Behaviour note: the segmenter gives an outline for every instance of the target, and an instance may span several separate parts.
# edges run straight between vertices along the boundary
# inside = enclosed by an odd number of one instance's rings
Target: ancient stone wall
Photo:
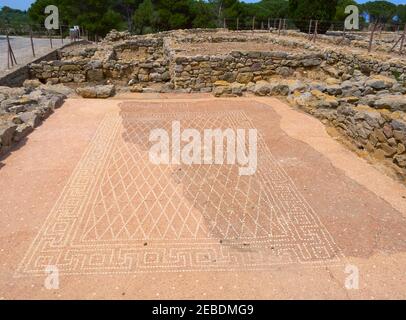
[[[30,70],[29,66],[25,65],[10,73],[5,76],[0,78],[0,86],[17,87],[22,86],[25,80],[29,79],[30,75]],[[35,63],[41,61],[53,61],[59,59],[59,52],[58,50],[54,50],[46,55],[41,57],[37,59],[32,63]]]
[[[189,89],[193,91],[211,91],[215,82],[221,80],[244,83],[268,80],[274,75],[290,76],[297,68],[310,68],[319,67],[323,62],[331,66],[338,66],[342,73],[348,73],[355,69],[360,70],[365,74],[379,74],[401,76],[406,70],[405,62],[396,59],[381,61],[368,55],[343,53],[327,48],[322,48],[300,39],[287,39],[269,34],[251,35],[236,32],[224,35],[197,29],[195,32],[167,32],[155,35],[143,36],[126,36],[123,40],[115,42],[105,42],[100,45],[86,48],[82,50],[62,52],[60,61],[42,62],[30,66],[31,77],[39,79],[42,83],[81,83],[85,82],[100,83],[109,80],[121,85],[126,83],[147,85],[153,83],[171,82],[176,89]],[[229,43],[231,42],[241,43],[248,42],[269,44],[286,47],[285,51],[277,50],[256,52],[252,51],[234,51],[223,54],[191,55],[187,54],[187,45],[198,43],[209,45],[213,43]],[[305,53],[291,51],[298,48],[305,50]]]
[[[39,80],[44,83],[49,82],[53,84],[60,83],[70,83],[68,82],[81,83],[87,82],[94,83],[100,83],[106,80],[116,81],[122,83],[127,83],[132,80],[134,83],[163,82],[169,80],[168,65],[167,59],[164,55],[163,44],[163,39],[141,39],[131,40],[115,45],[102,45],[69,52],[61,52],[62,59],[54,61],[45,61],[35,64],[31,64],[30,69],[31,77]]]
[[[326,86],[322,86],[317,89],[309,87],[300,92],[296,91],[288,97],[289,102],[320,119],[327,124],[334,127],[353,143],[355,147],[378,160],[386,162],[402,179],[406,179],[406,100],[405,96],[406,90],[404,85],[391,78],[379,76],[369,77],[358,75],[350,81],[345,81],[340,84]]]
[[[201,30],[174,31],[142,36],[132,36],[127,33],[112,32],[100,44],[90,44],[73,49],[62,50],[58,60],[35,63],[30,66],[31,77],[47,84],[73,83],[80,87],[75,92],[87,98],[105,98],[113,95],[116,89],[137,92],[166,92],[170,91],[193,92],[212,92],[216,97],[240,96],[246,93],[264,96],[285,96],[290,103],[321,119],[341,132],[360,150],[392,165],[401,177],[406,178],[406,60],[396,55],[369,54],[361,50],[340,50],[329,44],[335,42],[326,36],[321,37],[322,41],[315,43],[308,41],[303,34],[289,36],[290,32],[280,36],[266,32],[228,32],[224,30]]]
[[[318,54],[289,54],[285,52],[233,52],[228,55],[212,56],[175,57],[172,70],[172,77],[175,88],[190,88],[194,91],[211,91],[217,81],[221,80],[229,82],[237,82],[243,84],[265,80],[270,80],[275,74],[287,76],[292,75],[295,70],[299,68],[310,68],[319,67],[322,62],[322,56]]]

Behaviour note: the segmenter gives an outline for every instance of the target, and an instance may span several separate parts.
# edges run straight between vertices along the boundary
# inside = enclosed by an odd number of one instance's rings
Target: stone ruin
[[[197,29],[166,32],[142,36],[133,36],[125,32],[111,31],[101,43],[80,45],[61,51],[59,60],[42,62],[30,65],[31,84],[35,83],[34,95],[47,96],[49,88],[61,86],[69,88],[85,98],[107,98],[118,92],[152,92],[163,93],[176,92],[189,93],[193,92],[210,93],[217,97],[234,97],[246,95],[276,96],[319,118],[327,125],[335,128],[359,150],[387,164],[403,180],[406,175],[406,59],[394,53],[389,53],[390,41],[385,38],[377,41],[375,53],[368,53],[366,49],[368,41],[360,36],[346,37],[320,36],[316,43],[308,41],[305,34],[292,31],[286,32],[281,35],[271,32],[252,32]],[[12,109],[21,105],[16,102],[10,107],[10,99],[3,94],[2,108],[12,112],[16,117],[32,111],[28,108]],[[2,139],[2,146],[10,144],[13,136],[9,134],[12,138]],[[16,124],[15,132],[19,133],[22,129],[21,125],[25,123]],[[28,87],[24,95],[33,94]]]

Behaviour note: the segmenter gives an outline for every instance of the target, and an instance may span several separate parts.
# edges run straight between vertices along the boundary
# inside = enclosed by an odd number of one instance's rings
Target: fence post
[[[278,33],[279,36],[281,33],[282,24],[282,20],[283,19],[279,18]]]
[[[255,29],[255,18],[256,18],[254,15],[252,22],[252,31],[256,30]]]
[[[64,44],[63,35],[62,24],[60,27],[60,31],[62,46]]]
[[[50,43],[51,49],[53,48],[53,44],[52,39],[51,31],[48,31]]]
[[[32,28],[30,28],[30,39],[31,45],[33,56],[34,58],[35,56],[35,52],[33,39],[33,35]]]
[[[315,30],[314,34],[313,41],[316,42],[318,33],[318,20],[316,20],[315,25]]]
[[[271,29],[270,22],[270,18],[268,18],[268,30],[270,33]]]
[[[401,43],[400,46],[400,54],[404,53],[403,52],[403,49],[404,43],[406,36],[406,25],[405,23],[404,31],[402,37]]]
[[[309,25],[309,32],[308,33],[310,39],[311,37],[311,32],[313,20],[311,18]]]
[[[6,36],[7,40],[7,69],[10,69],[10,58],[11,54],[10,49],[9,38],[8,31]]]
[[[370,38],[369,43],[368,52],[370,53],[372,49],[373,40],[375,31],[376,31],[378,23],[376,23],[378,22],[374,23],[373,29],[372,29]]]
[[[223,21],[223,28],[226,29],[226,18],[224,18]]]
[[[343,35],[343,40],[345,40],[346,32],[346,27],[344,22]]]
[[[7,48],[8,56],[8,69],[10,69],[10,63],[11,61],[11,65],[13,68],[15,63],[17,66],[17,62],[14,54],[12,49],[9,37],[9,31],[7,31],[7,35],[6,35],[8,50]]]
[[[237,17],[236,25],[236,29],[238,32],[239,28],[239,17]]]

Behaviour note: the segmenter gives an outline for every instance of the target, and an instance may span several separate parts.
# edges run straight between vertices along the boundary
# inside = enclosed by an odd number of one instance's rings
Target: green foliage
[[[166,30],[184,28],[191,28],[193,19],[192,6],[191,7],[192,0],[154,0],[153,4],[156,11],[153,25],[150,26],[159,31]]]
[[[154,25],[155,24],[156,16],[153,5],[151,0],[144,0],[139,6],[134,15],[134,23],[136,30],[138,30],[140,34],[143,34],[144,28],[150,26],[150,27]]]
[[[362,11],[370,16],[370,20],[374,22],[374,21],[378,21],[386,23],[387,22],[392,22],[393,19],[396,14],[397,8],[397,6],[390,2],[386,1],[370,1],[360,6],[362,10]]]
[[[290,17],[294,19],[301,20],[308,20],[312,19],[316,20],[331,21],[334,17],[336,13],[336,9],[338,1],[336,0],[289,0],[289,7]]]
[[[406,5],[398,5],[397,9],[396,10],[396,15],[401,23],[406,23]]]
[[[357,3],[353,0],[338,0],[338,2],[335,15],[334,20],[339,21],[344,21],[348,15],[348,14],[345,13],[345,8],[350,5],[356,5],[357,7]]]
[[[31,20],[39,24],[43,24],[45,19],[44,10],[46,6],[52,4],[52,0],[38,0],[32,4],[28,11],[29,16]]]
[[[257,4],[256,5],[259,9],[263,9],[265,14],[265,16],[272,18],[286,18],[288,17],[289,9],[289,1],[283,0],[263,0]]]
[[[29,20],[26,12],[21,10],[11,9],[10,7],[4,6],[0,11],[0,28],[4,28],[8,27],[13,28],[18,28],[22,25],[26,25],[27,24]]]
[[[336,9],[338,2],[337,0],[289,0],[289,13],[290,17],[294,19],[296,26],[303,32],[307,32],[309,27],[309,20],[319,20],[318,27],[318,33],[325,33],[328,29],[336,13]]]
[[[125,21],[120,13],[114,9],[118,4],[117,0],[37,0],[30,8],[28,12],[32,21],[38,24],[43,25],[46,15],[44,14],[44,10],[47,5],[52,4],[56,5],[59,9],[60,19],[60,23],[71,26],[75,25],[79,25],[87,30],[92,35],[103,36],[112,29],[120,29],[125,28]]]
[[[191,6],[191,12],[194,18],[193,17],[192,26],[194,28],[215,28],[216,26],[216,15],[213,9],[214,8],[210,6],[203,0],[198,0],[196,1],[192,1]]]
[[[134,31],[140,33],[161,31],[174,29],[222,27],[225,19],[228,27],[235,28],[237,17],[240,22],[240,27],[250,28],[254,16],[258,27],[261,22],[266,23],[268,18],[288,18],[294,21],[297,27],[303,31],[307,32],[310,19],[319,20],[319,32],[326,31],[331,20],[343,21],[346,16],[344,11],[346,6],[356,4],[356,0],[262,0],[256,3],[246,3],[239,0],[36,0],[29,9],[28,15],[31,22],[43,26],[45,18],[44,10],[46,6],[52,4],[58,6],[59,10],[61,23],[66,26],[80,25],[93,35],[104,36],[111,28]],[[389,22],[393,19],[406,23],[406,5],[397,6],[385,1],[371,1],[359,6],[362,12],[370,15],[372,20],[380,19],[381,22]],[[0,12],[0,27],[6,21],[16,23],[20,21],[27,21],[27,15],[23,12],[5,7]]]

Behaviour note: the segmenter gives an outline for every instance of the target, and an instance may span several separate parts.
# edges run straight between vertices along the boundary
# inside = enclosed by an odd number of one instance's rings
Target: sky
[[[36,0],[0,0],[0,7],[7,6],[11,7],[12,8],[23,10],[27,10],[30,6]],[[390,2],[392,2],[396,4],[406,4],[406,0],[390,0]],[[258,2],[258,0],[244,0],[244,2]],[[358,0],[359,3],[363,3],[369,1],[367,0]]]

